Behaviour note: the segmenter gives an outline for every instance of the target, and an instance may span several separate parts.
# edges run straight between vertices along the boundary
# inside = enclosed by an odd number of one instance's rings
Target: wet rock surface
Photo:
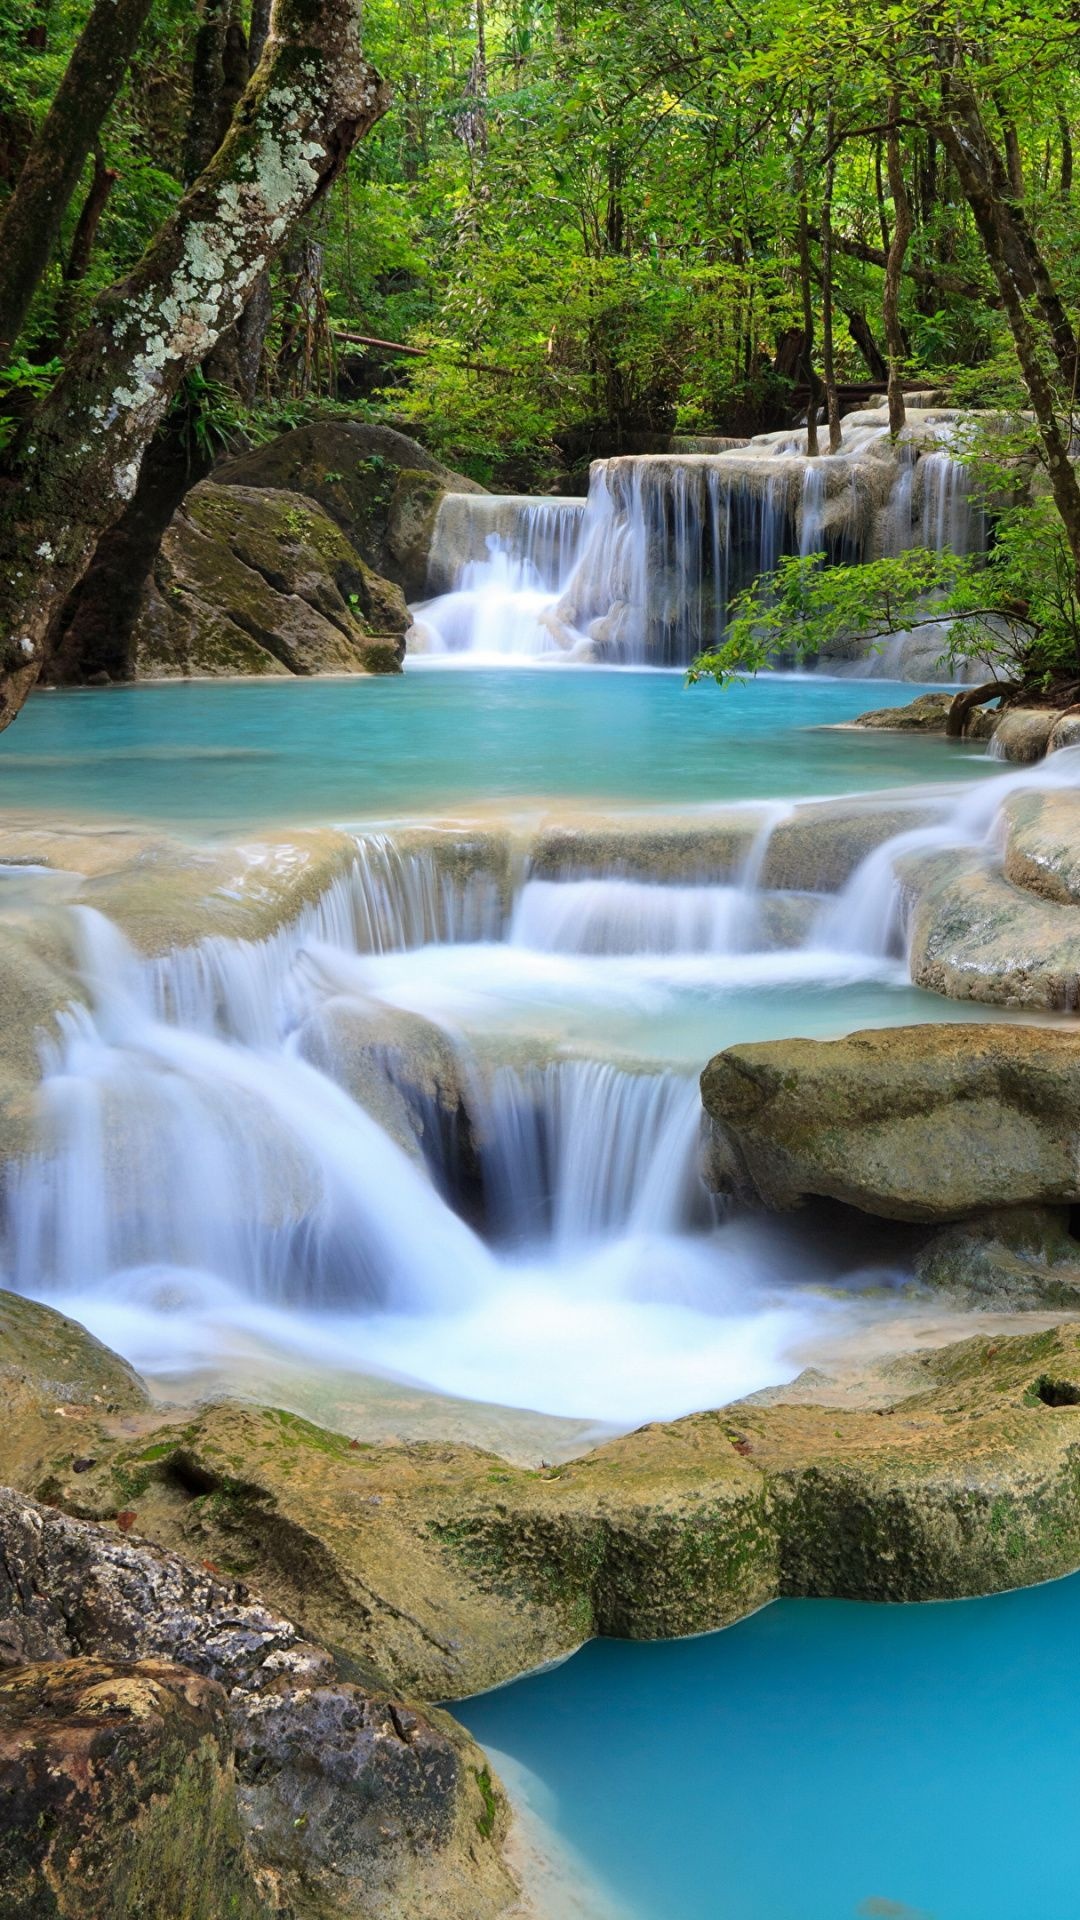
[[[1003,714],[994,733],[994,751],[998,757],[1019,764],[1030,764],[1043,758],[1049,749],[1050,741],[1060,716],[1055,709],[1010,707]]]
[[[300,428],[219,467],[214,479],[222,484],[299,492],[316,501],[344,533],[369,568],[399,584],[409,599],[422,595],[426,583],[428,552],[440,501],[446,493],[484,493],[483,487],[452,471],[413,439],[386,426],[343,421],[318,423]]]
[[[993,1005],[1051,1011],[1075,1010],[1080,1004],[1080,913],[1075,906],[1046,896],[1052,881],[1045,877],[1040,895],[1017,886],[984,853],[955,849],[900,857],[896,869],[905,896],[909,966],[914,983],[941,995]]]
[[[926,733],[943,733],[954,695],[946,693],[926,693],[905,704],[870,710],[857,716],[852,725],[866,729]]]
[[[1070,1323],[1030,1335],[974,1338],[877,1367],[874,1405],[836,1405],[826,1392],[744,1403],[639,1430],[558,1467],[528,1471],[470,1446],[430,1444],[363,1446],[274,1409],[217,1404],[139,1437],[105,1436],[94,1470],[76,1477],[67,1453],[37,1469],[54,1502],[100,1516],[129,1515],[132,1539],[176,1547],[190,1564],[211,1559],[223,1584],[238,1581],[312,1640],[335,1647],[340,1666],[378,1705],[346,1729],[333,1680],[311,1682],[313,1725],[340,1726],[363,1745],[395,1696],[458,1698],[567,1652],[595,1633],[650,1639],[719,1627],[785,1592],[911,1600],[994,1591],[1063,1573],[1080,1564],[1080,1521],[1073,1464],[1080,1437],[1080,1326]],[[388,1823],[428,1820],[423,1792],[399,1753],[379,1754],[375,1773],[414,1782]],[[460,1770],[462,1827],[474,1845],[483,1793],[468,1753]],[[319,1785],[319,1755],[313,1754],[271,1792],[273,1830],[292,1802],[297,1769]],[[291,1713],[260,1705],[273,1751],[293,1739]],[[249,1701],[277,1700],[295,1686],[287,1679],[242,1694]],[[462,1870],[457,1846],[447,1854],[448,1870]]]
[[[85,1709],[84,1671],[114,1723],[113,1691],[134,1723],[151,1728],[143,1753],[104,1747],[104,1764],[178,1779],[183,1794],[174,1820],[159,1806],[150,1841],[132,1832],[139,1874],[155,1867],[162,1845],[181,1843],[184,1814],[223,1836],[235,1861],[236,1890],[217,1908],[211,1843],[189,1907],[182,1892],[175,1907],[126,1905],[110,1879],[106,1904],[57,1906],[56,1914],[191,1914],[192,1920],[265,1911],[261,1899],[296,1916],[433,1916],[449,1910],[483,1920],[502,1912],[515,1891],[498,1852],[507,1827],[503,1797],[469,1738],[454,1722],[339,1674],[330,1655],[252,1595],[248,1588],[117,1529],[94,1526],[4,1489],[0,1494],[0,1663],[16,1670],[0,1688],[0,1755],[6,1732],[10,1782],[29,1821],[43,1766],[52,1781],[65,1781],[65,1757]],[[90,1854],[110,1848],[113,1822],[135,1817],[112,1804],[92,1781],[88,1797],[49,1812],[50,1821],[68,1822]],[[198,1768],[189,1782],[171,1725],[178,1713],[199,1752]],[[52,1868],[24,1839],[29,1883],[49,1879]],[[44,1761],[38,1724],[51,1715],[57,1723]],[[125,1508],[120,1526],[136,1518]]]
[[[260,1920],[272,1910],[259,1892],[248,1861],[236,1802],[228,1708],[220,1686],[180,1666],[158,1660],[126,1665],[91,1658],[33,1663],[0,1677],[0,1787],[5,1807],[0,1839],[0,1909],[13,1920],[238,1920]]]
[[[1070,906],[1080,906],[1080,792],[1067,790],[1056,792],[1034,792],[1014,794],[1007,799],[1003,810],[1006,830],[1005,877],[1013,884],[1052,902]]]
[[[192,490],[164,536],[135,632],[135,673],[144,678],[202,675],[397,672],[400,668],[409,616],[399,588],[370,569],[319,503],[301,494],[204,482]]]
[[[1048,1028],[962,1023],[871,1030],[830,1041],[790,1040],[733,1047],[714,1057],[702,1075],[702,1098],[712,1126],[711,1176],[717,1188],[771,1209],[785,1209],[814,1194],[898,1221],[955,1221],[984,1208],[1073,1203],[1080,1198],[1080,1035]]]
[[[951,1226],[932,1236],[917,1252],[914,1272],[919,1282],[953,1295],[967,1304],[1080,1310],[1080,1243],[1070,1233],[1070,1215],[1066,1209],[1024,1208],[992,1209],[972,1220]]]

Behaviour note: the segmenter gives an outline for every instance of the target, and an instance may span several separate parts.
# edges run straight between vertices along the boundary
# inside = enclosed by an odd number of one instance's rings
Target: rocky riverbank
[[[190,1835],[217,1861],[218,1913],[493,1918],[521,1908],[501,1851],[508,1821],[500,1788],[460,1727],[420,1702],[466,1694],[567,1652],[595,1633],[651,1638],[720,1627],[782,1593],[912,1600],[987,1592],[1059,1575],[1080,1562],[1073,1462],[1080,1422],[1080,1328],[1071,1322],[1029,1336],[971,1340],[890,1363],[884,1399],[870,1409],[837,1405],[821,1381],[629,1435],[559,1467],[524,1470],[469,1446],[369,1446],[270,1408],[222,1404],[171,1417],[149,1407],[131,1371],[69,1321],[27,1302],[11,1302],[2,1319],[0,1354],[10,1410],[0,1448],[0,1585],[0,1760],[7,1787],[25,1811],[0,1850],[0,1892],[12,1913],[23,1913],[28,1885],[57,1885],[57,1914],[103,1917],[141,1886],[146,1914],[173,1914],[190,1870]]]

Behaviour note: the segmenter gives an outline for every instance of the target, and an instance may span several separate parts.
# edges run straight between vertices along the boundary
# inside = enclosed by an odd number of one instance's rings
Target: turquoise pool
[[[972,747],[898,735],[816,731],[867,709],[912,699],[917,686],[775,676],[729,689],[687,688],[681,675],[579,668],[412,670],[400,678],[185,683],[37,694],[0,743],[0,805],[138,818],[206,830],[441,811],[465,803],[575,800],[616,804],[687,804],[850,791],[970,777],[982,770],[999,771]]]
[[[782,1601],[722,1634],[663,1645],[595,1642],[562,1667],[454,1708],[480,1740],[528,1769],[544,1813],[610,1901],[596,1906],[630,1920],[1049,1920],[1078,1912],[1076,1820],[1080,1733],[1073,1707],[1080,1687],[1080,1579],[1079,1575],[1041,1588],[970,1602],[899,1607],[828,1601]]]

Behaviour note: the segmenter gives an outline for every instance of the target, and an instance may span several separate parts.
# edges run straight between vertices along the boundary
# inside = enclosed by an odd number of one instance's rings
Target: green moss
[[[485,1768],[472,1770],[484,1804],[484,1811],[476,1818],[476,1828],[481,1837],[486,1840],[491,1838],[495,1830],[498,1807],[490,1770]]]

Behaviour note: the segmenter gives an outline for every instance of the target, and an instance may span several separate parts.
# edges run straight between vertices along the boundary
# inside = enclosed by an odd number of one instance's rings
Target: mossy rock
[[[896,1220],[946,1222],[997,1206],[1070,1205],[1080,1197],[1080,1035],[1043,1027],[964,1022],[868,1030],[829,1042],[797,1039],[736,1046],[714,1057],[702,1075],[702,1098],[713,1128],[712,1171],[715,1184],[772,1209],[785,1209],[815,1195]]]
[[[253,451],[222,464],[214,478],[223,484],[300,493],[319,503],[371,569],[397,583],[410,598],[423,594],[427,568],[427,555],[439,501],[445,492],[483,493],[483,487],[448,468],[413,439],[387,426],[347,421],[325,421],[298,428]]]
[[[1080,1326],[1069,1323],[1034,1336],[970,1340],[897,1363],[894,1401],[861,1411],[783,1395],[646,1427],[556,1468],[528,1471],[477,1449],[452,1445],[366,1446],[278,1410],[220,1404],[132,1442],[119,1435],[91,1472],[73,1477],[69,1455],[57,1455],[47,1497],[98,1518],[133,1510],[135,1531],[241,1580],[365,1675],[426,1698],[460,1698],[566,1653],[596,1633],[646,1640],[720,1628],[780,1594],[804,1593],[897,1600],[961,1597],[1051,1578],[1080,1567],[1080,1523],[1075,1464],[1080,1438]]]
[[[993,1209],[971,1220],[953,1225],[932,1236],[916,1253],[915,1274],[923,1285],[948,1293],[968,1304],[1001,1308],[1046,1308],[1080,1312],[1080,1245],[1070,1232],[1070,1214],[1066,1209],[1040,1208]]]
[[[164,537],[136,630],[136,668],[141,676],[370,672],[399,671],[409,615],[399,588],[373,571],[318,502],[298,493],[205,483],[192,490]]]
[[[943,733],[954,696],[950,693],[927,693],[903,705],[871,710],[858,715],[851,724],[857,727],[879,730],[926,733]]]
[[[150,1661],[130,1665],[78,1659],[27,1665],[0,1679],[0,1772],[6,1811],[0,1835],[0,1908],[10,1920],[202,1920],[268,1920],[271,1907],[258,1893],[247,1861],[236,1801],[226,1695],[214,1682],[168,1662]]]
[[[0,1287],[0,1370],[6,1415],[21,1406],[48,1407],[94,1407],[109,1413],[131,1412],[149,1405],[147,1390],[133,1369],[77,1322],[47,1306]]]

